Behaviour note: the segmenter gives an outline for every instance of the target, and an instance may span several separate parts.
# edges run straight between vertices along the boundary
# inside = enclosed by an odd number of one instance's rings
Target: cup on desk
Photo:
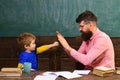
[[[33,65],[29,62],[24,62],[24,72],[29,74],[31,70],[31,65]]]

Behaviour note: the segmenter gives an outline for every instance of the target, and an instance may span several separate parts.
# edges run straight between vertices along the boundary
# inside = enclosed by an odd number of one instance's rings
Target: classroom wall
[[[120,12],[120,0],[0,0],[0,37],[9,37],[18,36],[20,33],[25,32],[29,32],[34,34],[37,36],[54,36],[56,31],[60,31],[64,36],[68,37],[72,37],[80,35],[78,28],[78,26],[75,21],[76,17],[82,12],[86,10],[90,10],[95,13],[98,17],[98,24],[99,28],[106,32],[106,33],[112,37],[120,37],[120,33],[119,28],[120,30],[119,24],[120,26],[120,16],[119,18]]]

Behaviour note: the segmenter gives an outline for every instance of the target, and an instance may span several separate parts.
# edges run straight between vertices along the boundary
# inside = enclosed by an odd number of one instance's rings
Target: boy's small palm
[[[54,46],[58,46],[59,44],[56,40],[53,44]]]

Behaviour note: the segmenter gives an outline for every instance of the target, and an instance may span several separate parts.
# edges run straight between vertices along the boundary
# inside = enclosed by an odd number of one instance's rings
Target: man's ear
[[[89,23],[90,25],[91,28],[93,25],[93,23],[92,22]]]
[[[89,24],[90,26],[90,28],[92,31],[95,25],[94,22],[90,22]]]

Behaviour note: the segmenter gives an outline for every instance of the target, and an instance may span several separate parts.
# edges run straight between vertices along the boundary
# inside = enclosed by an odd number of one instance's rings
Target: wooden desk
[[[101,77],[91,74],[87,75],[82,75],[84,76],[79,78],[69,79],[70,80],[120,80],[120,75],[114,75],[110,77]],[[59,77],[55,80],[69,80],[62,77]]]
[[[0,76],[0,80],[33,80],[35,76],[39,74],[41,72],[36,72],[38,71],[34,72],[29,73],[31,74],[22,73],[22,76],[12,76],[8,77],[4,76]]]
[[[114,74],[113,76],[107,77],[101,77],[91,74],[87,75],[82,75],[84,76],[79,78],[69,79],[69,80],[120,80],[120,75]],[[37,72],[32,72],[29,74],[27,74],[23,73],[23,75],[19,77],[0,77],[0,80],[33,80],[35,76],[41,73],[43,72],[41,72],[35,71]],[[62,77],[59,77],[55,80],[68,80],[68,79],[66,79]]]

